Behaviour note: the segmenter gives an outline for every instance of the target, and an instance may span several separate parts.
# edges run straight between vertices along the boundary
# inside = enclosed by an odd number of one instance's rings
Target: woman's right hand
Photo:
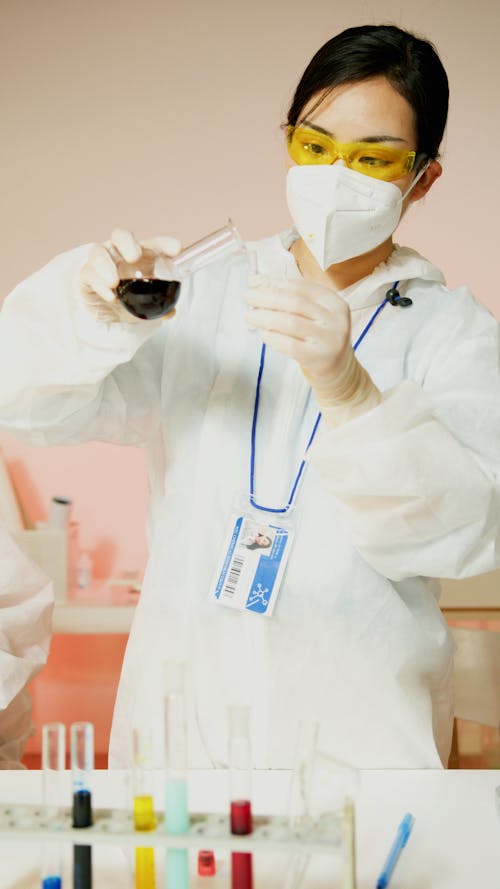
[[[124,307],[118,298],[115,290],[120,280],[119,267],[120,263],[134,264],[139,262],[145,250],[151,251],[161,259],[175,256],[181,249],[181,242],[173,237],[161,236],[145,241],[139,242],[131,231],[123,229],[114,229],[108,242],[94,245],[86,262],[79,273],[80,288],[87,308],[96,319],[108,323],[137,323],[141,321]]]

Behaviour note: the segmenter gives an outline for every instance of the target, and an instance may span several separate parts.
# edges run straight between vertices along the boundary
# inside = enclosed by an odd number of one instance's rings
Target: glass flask
[[[126,309],[139,319],[154,319],[164,316],[173,310],[177,302],[182,281],[191,274],[211,262],[227,254],[243,252],[243,242],[234,224],[230,219],[226,225],[185,248],[175,257],[162,256],[148,248],[143,248],[141,257],[135,263],[128,263],[121,258],[117,260],[117,267],[120,280],[116,288],[117,297]],[[113,258],[117,259],[117,253],[113,248],[112,253]]]

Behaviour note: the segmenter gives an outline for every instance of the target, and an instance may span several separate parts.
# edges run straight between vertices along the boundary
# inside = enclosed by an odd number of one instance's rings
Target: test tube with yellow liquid
[[[149,729],[142,728],[133,730],[133,811],[134,829],[139,832],[146,832],[154,830],[157,824],[154,806],[152,756],[152,735]],[[135,850],[135,889],[156,889],[156,874],[154,848],[138,846]]]

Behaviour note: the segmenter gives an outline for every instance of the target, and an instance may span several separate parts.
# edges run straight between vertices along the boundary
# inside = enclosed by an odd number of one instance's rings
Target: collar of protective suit
[[[388,260],[379,264],[371,274],[340,291],[340,295],[349,302],[351,309],[355,310],[379,304],[385,290],[396,281],[400,282],[401,293],[404,293],[404,282],[416,278],[445,284],[445,278],[440,270],[413,249],[396,245]],[[297,230],[293,228],[267,239],[268,250],[261,248],[267,242],[260,242],[259,261],[259,272],[272,276],[281,273],[295,277],[300,276],[294,257],[290,252],[290,247],[299,236]],[[281,244],[283,264],[282,269],[276,269],[276,244]]]

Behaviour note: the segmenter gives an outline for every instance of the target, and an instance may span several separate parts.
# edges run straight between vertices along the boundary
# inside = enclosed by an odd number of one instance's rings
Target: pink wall
[[[311,55],[327,38],[348,25],[391,20],[433,39],[448,70],[452,91],[449,127],[443,150],[445,173],[423,206],[414,209],[401,228],[398,241],[416,247],[443,268],[450,284],[468,283],[479,298],[500,316],[497,263],[497,221],[493,217],[500,191],[497,170],[488,165],[500,137],[500,125],[493,85],[500,83],[500,57],[497,46],[500,5],[492,0],[444,0],[440,3],[381,0],[345,5],[317,0],[311,10],[300,0],[255,0],[249,5],[220,0],[210,4],[155,0],[88,0],[84,4],[20,0],[2,4],[0,36],[0,81],[4,86],[2,108],[8,127],[0,146],[0,170],[3,211],[0,221],[0,299],[19,280],[60,251],[89,240],[102,240],[117,225],[133,228],[139,234],[174,233],[189,242],[233,217],[245,237],[262,236],[289,225],[284,196],[283,147],[279,127],[295,83]],[[146,555],[144,524],[148,486],[141,452],[94,444],[69,449],[35,450],[1,433],[0,441],[30,518],[41,519],[54,492],[73,496],[83,546],[93,551],[99,575],[143,566]]]
[[[48,722],[61,721],[68,727],[73,721],[91,721],[94,725],[95,757],[97,768],[107,768],[107,754],[113,709],[127,637],[123,635],[57,635],[53,637],[47,665],[31,684],[30,688],[33,704],[33,721],[37,730],[27,743],[23,761],[28,768],[40,768],[41,740],[40,726]],[[67,757],[69,768],[69,751]]]
[[[146,467],[142,450],[94,443],[73,447],[36,448],[20,442],[0,431],[0,447],[28,523],[46,520],[50,500],[55,495],[70,496],[73,502],[73,519],[79,523],[79,543],[81,549],[90,552],[96,577],[110,577],[124,571],[143,571],[147,555],[145,524],[146,520],[148,491]]]

